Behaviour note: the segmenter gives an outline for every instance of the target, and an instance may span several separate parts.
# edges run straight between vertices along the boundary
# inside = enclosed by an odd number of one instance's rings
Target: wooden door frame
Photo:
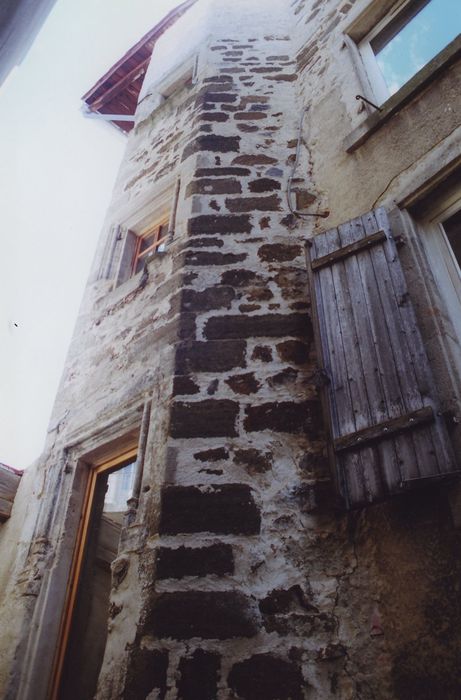
[[[75,540],[75,546],[66,589],[65,601],[58,636],[58,640],[52,670],[50,700],[57,700],[58,696],[73,617],[88,536],[97,480],[101,474],[110,473],[129,464],[138,454],[138,443],[136,445],[101,463],[88,464],[88,477],[81,511],[80,520]]]

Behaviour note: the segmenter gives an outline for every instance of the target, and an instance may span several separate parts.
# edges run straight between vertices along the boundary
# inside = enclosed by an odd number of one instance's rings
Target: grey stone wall
[[[407,183],[412,169],[453,127],[453,113],[439,108],[435,134],[424,104],[435,105],[437,94],[424,93],[352,155],[346,152],[343,142],[364,116],[357,110],[355,75],[340,31],[355,3],[306,0],[278,4],[273,16],[257,2],[210,4],[209,34],[200,48],[197,81],[157,108],[154,88],[141,104],[138,123],[130,138],[55,406],[46,452],[35,468],[37,488],[32,489],[19,552],[2,595],[2,613],[16,612],[1,643],[6,697],[44,698],[87,470],[94,452],[140,426],[143,402],[153,400],[139,506],[124,534],[114,570],[108,640],[97,698],[120,698],[288,700],[307,698],[457,698],[459,694],[459,537],[453,528],[447,497],[451,486],[428,489],[349,515],[338,509],[326,459],[326,446],[315,374],[317,368],[303,245],[307,236],[381,204],[390,205],[399,176]],[[181,180],[175,235],[166,252],[150,261],[146,272],[119,286],[100,276],[100,263],[112,226],[134,220],[179,175]],[[313,211],[330,210],[330,218],[299,222],[288,210],[285,192],[294,163],[300,114],[309,104],[295,184],[299,200]],[[25,506],[18,505],[14,527],[19,532]],[[420,129],[409,135],[408,122],[419,118]],[[42,612],[54,594],[54,616]],[[443,78],[454,85],[455,71]]]

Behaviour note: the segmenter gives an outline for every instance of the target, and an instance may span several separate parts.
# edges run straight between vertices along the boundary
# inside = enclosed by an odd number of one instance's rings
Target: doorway
[[[127,509],[127,500],[132,496],[136,473],[136,450],[134,449],[110,461],[90,469],[84,507],[79,530],[71,573],[54,678],[53,700],[91,700],[96,692],[98,679],[103,660],[107,636],[111,583],[111,564],[117,556],[124,514]]]

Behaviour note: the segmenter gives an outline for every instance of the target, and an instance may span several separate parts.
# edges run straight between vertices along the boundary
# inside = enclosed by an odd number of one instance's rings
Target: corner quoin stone
[[[282,338],[283,336],[306,337],[312,337],[312,328],[310,319],[307,314],[266,314],[252,316],[232,315],[209,318],[205,326],[205,336],[209,339],[229,339],[265,337],[271,337]]]
[[[236,421],[239,411],[239,404],[230,400],[217,400],[209,399],[204,401],[190,402],[174,402],[171,409],[170,434],[173,438],[218,437],[236,437],[238,433],[236,427]]]
[[[150,620],[147,625],[156,637],[163,638],[172,638],[178,640],[199,637],[203,639],[229,639],[237,637],[244,637],[249,638],[255,636],[259,630],[247,596],[233,591],[219,592],[197,591],[186,591],[160,594],[154,603]]]
[[[232,547],[228,544],[220,543],[206,547],[200,547],[194,548],[181,546],[175,549],[161,547],[157,550],[156,563],[156,570],[158,579],[164,579],[171,578],[178,579],[188,576],[196,576],[200,577],[210,575],[223,576],[234,572],[234,563]]]
[[[260,533],[261,517],[249,486],[242,484],[225,484],[217,486],[208,486],[203,490],[196,486],[171,486],[163,488],[161,498],[161,511],[159,529],[160,534],[174,535],[182,533],[209,532],[217,534],[233,534],[252,535]]]

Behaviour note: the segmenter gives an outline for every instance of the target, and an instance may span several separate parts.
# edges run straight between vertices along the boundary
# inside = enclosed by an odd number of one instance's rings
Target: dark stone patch
[[[251,270],[239,269],[233,269],[231,270],[227,270],[222,274],[221,281],[222,285],[228,285],[239,288],[248,286],[259,283],[264,283],[264,279]]]
[[[303,690],[306,686],[304,682],[300,668],[293,663],[268,653],[266,654],[257,654],[242,662],[234,664],[228,678],[228,683],[231,689],[243,700],[303,700],[304,695]]]
[[[279,314],[264,314],[266,315],[248,316],[248,317],[232,315],[209,318],[205,326],[205,336],[209,339],[223,339],[269,337],[280,337],[287,336],[302,337],[306,336],[311,337],[312,333],[311,323],[307,314],[293,314],[289,315]]]
[[[158,580],[172,578],[178,579],[188,576],[196,576],[201,577],[209,575],[223,576],[227,574],[232,574],[234,570],[234,563],[232,546],[220,543],[206,547],[192,548],[182,546],[176,549],[162,547],[157,550],[156,561],[156,572]]]
[[[229,453],[227,449],[222,447],[220,448],[216,448],[194,453],[194,459],[198,460],[202,462],[213,462],[223,460],[229,458]]]
[[[301,403],[287,401],[266,403],[256,406],[247,406],[245,412],[244,428],[249,432],[257,432],[265,430],[295,434],[302,433],[308,433],[312,436],[318,435],[322,429],[321,420],[321,409],[317,400],[309,400]]]
[[[241,56],[243,53],[243,51],[239,50],[229,50],[224,52],[224,55],[229,56]]]
[[[240,593],[234,592],[219,592],[187,591],[160,594],[154,603],[149,625],[154,635],[160,638],[172,638],[178,640],[199,637],[203,639],[229,639],[237,637],[252,637],[259,631],[256,623],[247,597]]]
[[[267,59],[269,61],[289,61],[290,59],[291,58],[287,55],[278,55],[274,56],[268,56]]]
[[[297,245],[271,244],[267,244],[260,247],[258,251],[258,257],[265,262],[282,262],[291,261],[303,253],[302,246]]]
[[[188,231],[189,235],[232,234],[250,233],[252,228],[250,216],[246,215],[235,216],[229,215],[201,215],[188,220]]]
[[[233,80],[232,76],[228,75],[220,75],[216,76],[212,76],[203,80],[204,84],[215,83],[224,83],[233,82]]]
[[[206,125],[201,125],[199,128],[200,132],[208,133],[212,133],[213,130],[211,125],[209,124],[204,124]]]
[[[291,367],[289,367],[272,376],[268,378],[268,384],[273,387],[289,385],[296,381],[298,375],[298,371]]]
[[[224,136],[213,134],[199,136],[185,147],[182,157],[182,161],[194,154],[201,151],[208,151],[224,153],[229,152],[238,152],[240,147],[240,137],[236,136]]]
[[[187,243],[186,246],[188,248],[216,247],[222,248],[225,242],[219,238],[213,238],[207,237],[205,238],[195,238]]]
[[[122,696],[123,700],[138,700],[146,697],[156,688],[159,692],[158,696],[160,700],[165,698],[167,687],[167,673],[169,657],[167,651],[140,649],[134,649],[130,656],[125,684],[125,688]]]
[[[307,310],[311,307],[310,306],[307,302],[303,301],[300,301],[292,303],[289,306],[290,309],[297,311],[302,311]]]
[[[282,297],[285,299],[295,299],[300,297],[307,298],[307,273],[304,269],[296,268],[286,268],[281,270],[274,276],[274,280],[281,290]]]
[[[195,337],[196,331],[196,327],[195,314],[187,313],[183,313],[171,322],[167,323],[160,327],[156,327],[154,330],[149,332],[149,340],[152,345],[155,343],[163,343],[166,345],[173,343],[179,339],[187,339]]]
[[[184,375],[197,372],[219,372],[228,371],[238,367],[246,367],[245,359],[246,345],[245,341],[241,340],[230,340],[226,342],[218,341],[189,341],[178,345],[175,357],[175,372],[179,375]]]
[[[308,207],[316,201],[317,197],[316,195],[306,190],[295,190],[296,205],[296,209],[299,210],[307,209]]]
[[[209,203],[210,208],[214,209],[216,211],[221,211],[221,208],[218,204],[216,200],[211,200]]]
[[[235,113],[234,118],[237,120],[258,120],[267,118],[266,112],[249,111],[245,112],[239,112]]]
[[[244,73],[246,72],[244,68],[237,68],[228,67],[221,69],[224,72],[222,73],[239,74]]]
[[[251,212],[256,210],[259,211],[277,211],[281,210],[281,201],[278,195],[274,194],[266,197],[253,197],[226,199],[226,206],[230,212]]]
[[[282,177],[283,175],[283,171],[281,168],[271,167],[266,171],[266,175],[267,175],[271,177]]]
[[[272,349],[267,346],[255,346],[251,358],[253,360],[259,360],[266,363],[271,362],[273,358],[272,353]]]
[[[187,311],[200,312],[223,308],[229,309],[235,296],[235,292],[232,287],[216,286],[202,291],[196,291],[193,289],[185,288],[170,300],[170,309],[175,313],[183,311]]]
[[[234,455],[234,461],[236,464],[245,466],[251,475],[252,474],[264,473],[270,470],[272,465],[272,457],[271,452],[263,453],[256,449],[252,448],[235,450]]]
[[[237,308],[243,313],[249,313],[261,309],[261,306],[258,304],[242,304]]]
[[[204,177],[232,176],[243,177],[250,175],[251,171],[247,168],[235,167],[224,167],[220,168],[216,167],[217,168],[203,168],[197,169],[195,173],[195,177],[199,178]]]
[[[295,81],[298,77],[296,73],[291,73],[293,74],[288,74],[264,75],[263,78],[265,79],[272,80],[280,82],[291,82]]]
[[[251,69],[250,70],[251,73],[275,73],[280,70],[279,67],[275,66],[258,66]]]
[[[245,374],[235,375],[226,380],[226,384],[231,388],[234,393],[239,394],[248,395],[256,393],[261,386],[259,381],[255,379],[254,373],[250,372]]]
[[[208,386],[207,389],[207,394],[211,396],[215,394],[217,392],[219,385],[219,381],[216,377],[216,379],[212,380]]]
[[[295,585],[288,589],[274,589],[265,598],[260,601],[259,606],[261,613],[265,615],[284,614],[300,608],[310,612],[318,612],[318,610],[311,602],[299,585]]]
[[[280,190],[281,186],[280,182],[269,178],[260,178],[249,183],[249,188],[251,192],[257,193],[261,193],[269,191]]]
[[[203,121],[214,122],[224,122],[228,120],[230,116],[226,113],[220,112],[205,112],[199,115],[199,119]]]
[[[240,182],[238,180],[227,178],[219,178],[215,179],[205,178],[203,179],[195,180],[189,183],[186,189],[186,197],[189,197],[195,194],[207,194],[211,195],[220,194],[240,194],[242,190]]]
[[[177,682],[178,696],[178,700],[216,700],[218,690],[217,687],[221,658],[219,654],[197,649],[194,653],[192,657],[182,658],[179,663],[180,678]]]
[[[263,230],[269,228],[270,228],[270,217],[262,217],[259,222],[259,223],[261,230]]]
[[[222,105],[221,106],[221,110],[225,112],[232,113],[234,113],[238,111],[238,106],[228,104],[224,104]]]
[[[207,486],[203,492],[198,486],[176,486],[164,487],[162,491],[162,503],[159,530],[160,534],[168,534],[172,535],[184,533],[211,532],[217,534],[240,534],[247,535],[258,534],[260,530],[260,517],[259,510],[254,501],[250,487],[242,484],[226,484],[218,486]]]
[[[284,362],[297,364],[298,365],[304,365],[308,363],[309,359],[309,346],[305,343],[295,340],[288,340],[281,343],[277,344],[276,348],[279,356]]]
[[[239,410],[239,405],[235,402],[228,400],[221,400],[207,399],[202,401],[192,402],[174,402],[171,409],[170,430],[170,435],[174,438],[220,437],[236,437],[238,433],[235,425]]]
[[[233,103],[237,101],[238,97],[236,94],[227,93],[223,92],[216,92],[206,91],[203,95],[199,96],[198,100],[203,100],[204,102],[215,103]]]
[[[256,154],[252,155],[244,155],[238,156],[232,160],[232,165],[246,165],[250,166],[259,165],[270,165],[275,164],[278,162],[276,158],[270,157],[263,154]]]
[[[248,257],[246,253],[241,253],[237,254],[233,253],[225,253],[201,251],[189,251],[183,261],[183,265],[198,266],[225,266],[243,262]]]
[[[257,131],[258,131],[258,127],[253,125],[243,124],[238,124],[237,126],[238,130],[239,130],[246,133],[253,133]]]
[[[173,386],[173,396],[182,395],[191,395],[196,394],[200,392],[200,388],[190,377],[186,376],[175,376]]]

